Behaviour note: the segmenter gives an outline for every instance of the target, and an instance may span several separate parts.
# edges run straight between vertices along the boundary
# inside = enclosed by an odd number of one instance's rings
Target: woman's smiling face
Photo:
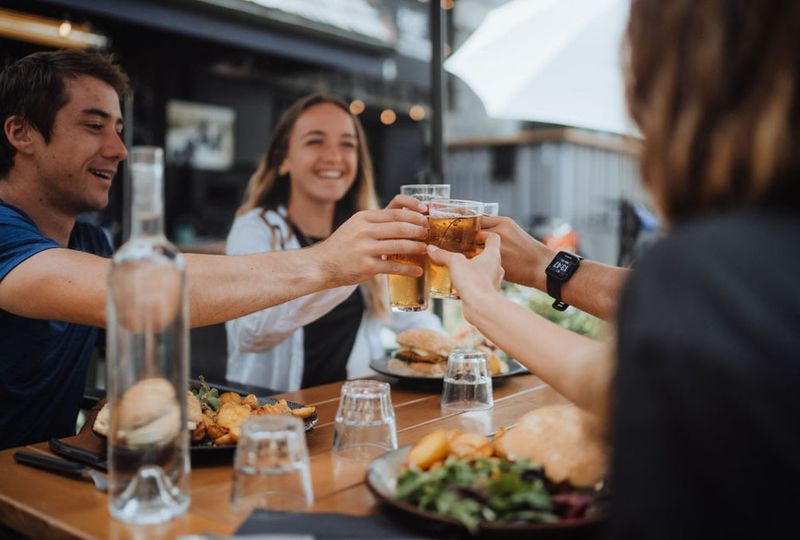
[[[283,175],[288,174],[291,180],[291,198],[302,197],[317,202],[337,202],[345,195],[355,181],[358,168],[358,148],[359,142],[354,124],[348,113],[336,105],[329,103],[321,103],[306,110],[300,115],[292,129],[289,139],[288,151],[286,157],[279,167],[279,173]]]

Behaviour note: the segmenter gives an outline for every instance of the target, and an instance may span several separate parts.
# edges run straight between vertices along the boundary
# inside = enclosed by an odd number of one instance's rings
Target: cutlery
[[[84,480],[91,480],[99,491],[106,492],[108,487],[107,475],[82,464],[55,457],[42,454],[24,451],[16,451],[13,456],[16,462],[29,466]]]
[[[102,470],[107,472],[108,466],[105,454],[99,454],[92,451],[68,444],[56,438],[51,438],[49,442],[49,448],[55,454],[66,459],[80,462]]]

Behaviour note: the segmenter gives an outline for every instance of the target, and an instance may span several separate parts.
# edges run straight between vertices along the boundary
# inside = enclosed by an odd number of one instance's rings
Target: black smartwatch
[[[547,291],[555,300],[551,307],[559,311],[563,311],[570,306],[561,299],[561,286],[570,279],[577,269],[582,258],[572,253],[565,251],[559,251],[547,267],[545,271],[546,275]]]

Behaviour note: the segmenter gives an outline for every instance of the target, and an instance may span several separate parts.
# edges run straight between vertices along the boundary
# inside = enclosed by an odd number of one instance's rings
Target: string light
[[[364,112],[365,108],[365,103],[359,99],[355,99],[350,103],[349,108],[350,112],[355,115],[359,115]]]
[[[410,107],[408,112],[409,116],[412,120],[419,121],[423,120],[426,116],[426,112],[424,107],[417,104]]]
[[[444,10],[449,10],[453,8],[455,3],[454,0],[441,0],[441,8]]]
[[[380,120],[383,124],[387,125],[391,125],[395,122],[397,117],[395,112],[391,109],[384,109],[380,115]]]
[[[60,25],[58,29],[58,35],[62,38],[67,38],[72,31],[72,26],[70,22],[65,19]]]

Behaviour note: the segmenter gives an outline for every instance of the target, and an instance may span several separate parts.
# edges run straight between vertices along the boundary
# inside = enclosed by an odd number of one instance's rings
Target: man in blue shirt
[[[99,331],[106,323],[106,281],[111,249],[98,227],[76,222],[77,214],[104,208],[108,202],[108,192],[119,165],[128,155],[120,135],[123,125],[119,99],[127,90],[127,77],[108,56],[68,50],[33,54],[10,65],[0,75],[0,118],[3,127],[0,137],[0,433],[0,449],[72,434],[86,375],[86,368]],[[400,208],[421,209],[416,200],[399,197],[387,209],[359,212],[326,240],[308,249],[233,257],[186,254],[191,324],[197,326],[219,323],[326,288],[355,284],[381,272],[417,276],[421,269],[382,259],[384,253],[416,254],[425,252],[426,217]]]

